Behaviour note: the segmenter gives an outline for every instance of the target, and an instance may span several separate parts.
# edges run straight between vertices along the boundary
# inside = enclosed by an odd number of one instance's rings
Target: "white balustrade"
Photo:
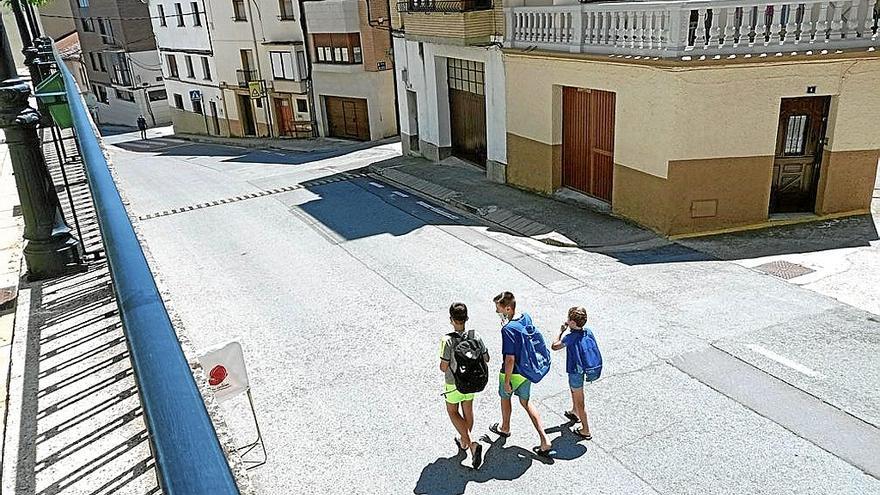
[[[806,0],[789,4],[778,0],[743,0],[687,1],[665,1],[623,2],[505,8],[508,26],[505,46],[589,53],[677,58],[686,56],[706,57],[729,54],[763,53],[872,47],[878,46],[878,13],[874,10],[875,0]]]

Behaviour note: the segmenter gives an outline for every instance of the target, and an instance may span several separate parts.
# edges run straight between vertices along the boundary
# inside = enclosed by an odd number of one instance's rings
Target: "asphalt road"
[[[553,247],[487,228],[470,218],[353,171],[399,152],[395,144],[344,154],[257,151],[212,145],[194,145],[168,138],[111,146],[111,154],[134,216],[141,217],[141,228],[190,338],[198,348],[238,339],[245,350],[255,402],[270,461],[251,473],[261,493],[391,494],[530,493],[683,494],[880,494],[880,467],[871,462],[880,445],[872,436],[880,422],[880,324],[872,315],[820,294],[727,261],[628,262],[584,251]],[[465,302],[493,357],[492,370],[499,364],[500,336],[491,298],[501,290],[511,290],[549,338],[571,305],[586,305],[606,362],[603,378],[585,391],[595,440],[577,443],[561,416],[569,400],[563,356],[558,354],[551,374],[532,391],[553,440],[555,460],[543,463],[529,453],[538,440],[522,410],[514,409],[512,437],[504,442],[488,436],[485,466],[477,472],[461,466],[441,397],[442,374],[438,371],[438,342],[449,327],[446,309],[453,300]],[[475,402],[477,438],[499,417],[497,393],[491,385]],[[245,402],[226,404],[227,417],[241,443],[253,435]],[[736,370],[746,367],[742,380],[729,380],[717,370]]]

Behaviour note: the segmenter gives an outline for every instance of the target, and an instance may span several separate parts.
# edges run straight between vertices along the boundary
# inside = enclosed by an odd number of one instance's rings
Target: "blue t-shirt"
[[[504,357],[509,355],[518,356],[522,340],[519,328],[520,326],[524,327],[532,324],[532,320],[528,314],[522,313],[519,319],[512,320],[506,324],[501,328],[502,338],[502,352],[501,373],[504,373]],[[518,364],[515,361],[513,371],[514,374],[519,374]]]
[[[571,329],[568,334],[563,337],[562,343],[566,348],[566,371],[570,374],[583,374],[587,366],[583,359],[585,352],[584,346],[586,342],[584,338],[586,334],[584,329]]]

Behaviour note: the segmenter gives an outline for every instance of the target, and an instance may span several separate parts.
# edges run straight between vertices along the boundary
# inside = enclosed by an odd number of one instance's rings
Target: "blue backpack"
[[[602,357],[595,338],[592,332],[589,328],[585,328],[581,346],[579,347],[581,356],[581,362],[584,366],[584,372],[586,381],[591,382],[597,380],[601,375],[603,363]]]
[[[551,363],[550,353],[543,336],[539,330],[532,324],[532,320],[528,314],[523,314],[519,320],[511,320],[505,327],[505,331],[512,332],[517,343],[516,361],[518,372],[532,383],[538,383],[549,371]]]

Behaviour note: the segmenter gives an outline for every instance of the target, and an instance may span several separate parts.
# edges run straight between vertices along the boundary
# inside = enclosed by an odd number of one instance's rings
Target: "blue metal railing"
[[[216,495],[239,494],[234,478],[155,282],[113,179],[76,83],[56,51],[55,60],[62,75],[77,141],[84,165],[101,234],[142,405],[161,487],[165,495]]]

